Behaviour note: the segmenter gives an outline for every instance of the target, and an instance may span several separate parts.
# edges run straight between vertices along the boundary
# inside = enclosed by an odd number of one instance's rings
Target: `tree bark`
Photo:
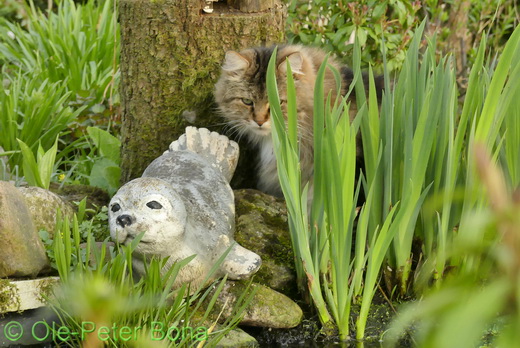
[[[183,133],[186,126],[193,125],[221,132],[223,119],[216,114],[212,94],[214,84],[219,77],[220,67],[225,51],[232,49],[237,50],[247,47],[283,42],[286,13],[284,6],[276,0],[271,8],[256,13],[244,13],[224,3],[214,3],[214,11],[211,15],[203,13],[204,0],[121,0],[119,9],[121,28],[121,67],[123,119],[122,130],[122,184],[141,175],[149,163],[167,149],[169,144]]]
[[[469,11],[471,7],[471,0],[462,0],[453,4],[448,22],[450,33],[447,39],[448,50],[455,58],[456,63],[457,81],[462,88],[467,89],[467,77],[469,72],[467,66],[467,56],[472,44],[472,34],[468,29],[469,15]]]

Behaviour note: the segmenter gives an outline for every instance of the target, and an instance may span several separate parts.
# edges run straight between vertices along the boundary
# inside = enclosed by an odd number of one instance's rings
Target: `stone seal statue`
[[[229,184],[236,167],[239,152],[238,145],[226,137],[202,128],[187,127],[185,134],[171,144],[168,150],[148,166],[141,177],[133,180],[122,186],[111,200],[109,206],[109,221],[111,238],[115,241],[127,245],[140,233],[145,232],[133,253],[133,265],[138,274],[144,274],[146,260],[152,257],[169,258],[163,270],[167,271],[174,262],[196,255],[179,273],[173,285],[174,288],[190,281],[192,287],[203,285],[210,270],[228,248],[232,247],[217,271],[208,281],[213,280],[225,274],[231,279],[243,279],[255,273],[262,263],[259,256],[234,242],[235,215],[234,194]]]

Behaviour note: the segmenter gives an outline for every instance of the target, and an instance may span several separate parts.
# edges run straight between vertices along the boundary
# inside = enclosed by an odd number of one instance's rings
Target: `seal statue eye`
[[[112,212],[116,212],[120,210],[121,209],[120,205],[116,203],[117,204],[112,205],[111,210]]]
[[[163,207],[159,202],[155,201],[151,201],[146,204],[147,206],[148,207],[152,209],[161,209]]]

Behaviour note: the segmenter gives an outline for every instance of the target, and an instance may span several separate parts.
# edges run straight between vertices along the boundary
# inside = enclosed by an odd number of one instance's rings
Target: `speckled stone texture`
[[[145,232],[135,251],[134,266],[139,274],[144,272],[144,259],[154,256],[162,258],[169,257],[165,269],[174,263],[193,255],[197,255],[192,261],[182,268],[174,283],[174,287],[189,282],[195,287],[204,284],[209,271],[217,261],[226,252],[230,251],[210,280],[226,274],[232,279],[244,279],[257,271],[261,263],[259,256],[234,242],[235,217],[234,196],[229,183],[238,159],[238,145],[226,137],[207,130],[188,127],[185,134],[169,146],[169,150],[150,164],[141,178],[135,179],[124,185],[112,199],[109,208],[109,220],[112,239],[120,243],[129,244],[140,232]]]

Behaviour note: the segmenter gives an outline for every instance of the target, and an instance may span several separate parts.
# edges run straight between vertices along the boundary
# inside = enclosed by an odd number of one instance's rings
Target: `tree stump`
[[[168,148],[168,144],[184,133],[186,126],[192,125],[222,132],[223,119],[217,115],[212,93],[214,84],[218,78],[225,51],[260,45],[266,45],[283,42],[286,13],[285,7],[277,0],[233,0],[214,2],[211,15],[202,11],[207,1],[201,0],[121,0],[119,9],[121,29],[121,68],[123,117],[121,162],[123,183],[140,176],[148,164]]]

